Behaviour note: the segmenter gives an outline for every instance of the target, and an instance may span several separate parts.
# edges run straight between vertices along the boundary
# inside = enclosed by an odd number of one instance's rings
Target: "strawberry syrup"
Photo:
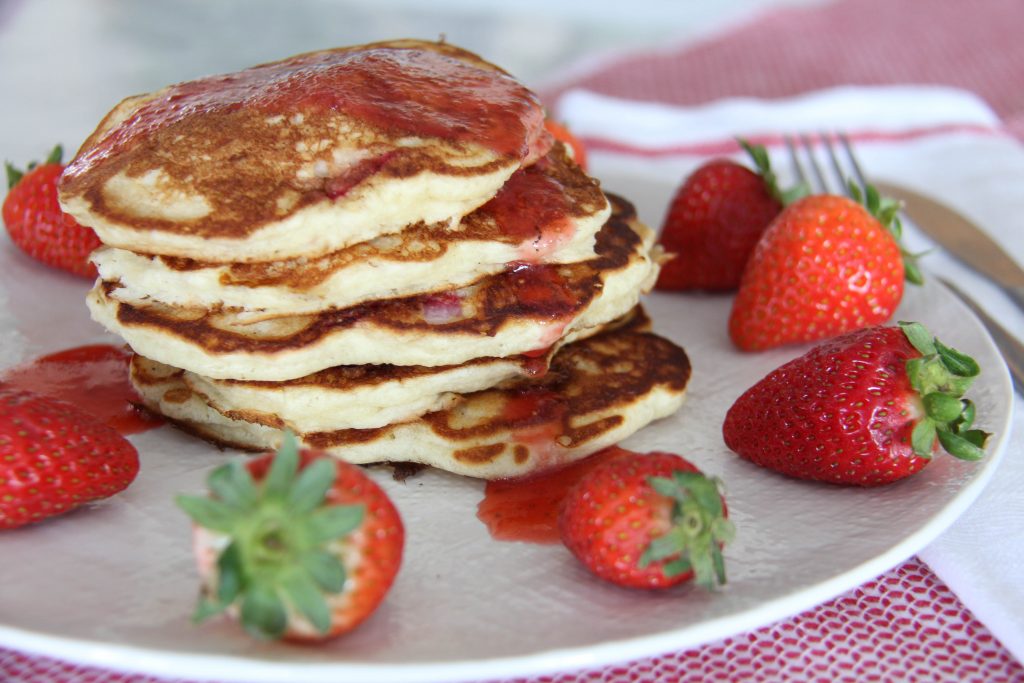
[[[64,400],[113,427],[125,435],[143,432],[161,425],[162,421],[137,408],[142,400],[129,382],[128,369],[131,353],[126,348],[109,345],[90,345],[70,349],[47,355],[25,364],[9,369],[0,376],[0,381],[24,389]]]
[[[572,237],[574,227],[568,216],[569,205],[564,185],[532,167],[514,174],[490,201],[479,210],[491,214],[503,232],[521,241],[520,260],[524,262],[538,262]]]
[[[567,405],[563,396],[544,388],[533,386],[517,391],[507,398],[502,413],[502,422],[508,427],[512,434],[510,441],[515,445],[527,448],[533,455],[538,469],[545,469],[559,466],[557,440],[566,430],[566,415]]]
[[[492,537],[497,540],[552,544],[560,542],[558,519],[561,504],[570,489],[582,478],[599,465],[626,454],[626,450],[612,446],[572,464],[535,475],[513,479],[489,481],[486,485],[483,499],[478,505],[477,516],[487,527]]]
[[[523,355],[535,357],[546,353],[555,342],[561,339],[571,319],[571,313],[576,307],[576,298],[569,284],[554,266],[533,264],[521,262],[514,262],[507,265],[507,285],[512,299],[517,302],[518,309],[525,314],[549,319],[542,329],[541,336],[536,347]]]
[[[545,377],[549,369],[548,355],[550,351],[550,347],[533,351],[524,352],[523,369],[528,376],[537,379]]]
[[[72,177],[85,172],[96,162],[132,146],[163,130],[175,131],[178,125],[198,115],[216,116],[228,121],[237,110],[258,109],[269,115],[302,113],[308,116],[330,111],[341,112],[396,136],[409,135],[483,144],[500,154],[535,160],[547,152],[553,140],[543,127],[543,110],[535,95],[508,75],[433,51],[378,48],[355,51],[340,50],[311,53],[225,75],[213,76],[172,86],[138,108],[125,123],[114,128],[89,154],[76,160],[69,169]]]

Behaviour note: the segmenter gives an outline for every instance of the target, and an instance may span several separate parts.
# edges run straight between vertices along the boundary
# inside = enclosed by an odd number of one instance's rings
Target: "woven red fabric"
[[[702,647],[605,669],[532,679],[519,679],[514,683],[618,683],[626,681],[672,681],[678,683],[775,683],[782,681],[825,683],[861,683],[869,681],[911,683],[1019,683],[1024,680],[1024,669],[923,563],[914,559],[875,580],[837,599],[777,624]]]
[[[1018,0],[977,0],[973,2],[902,0],[843,0],[828,5],[778,10],[765,15],[741,27],[695,45],[636,53],[544,90],[545,101],[553,103],[566,89],[578,87],[624,98],[693,105],[729,96],[776,98],[842,84],[889,84],[906,83],[943,84],[970,90],[984,98],[1016,136],[1024,137],[1024,44],[1019,35],[1024,23],[1024,4]]]

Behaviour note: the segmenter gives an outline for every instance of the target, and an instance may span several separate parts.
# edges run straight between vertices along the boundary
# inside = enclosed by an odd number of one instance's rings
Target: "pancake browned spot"
[[[496,443],[486,445],[467,448],[453,451],[452,456],[455,460],[463,461],[471,464],[486,463],[494,460],[503,453],[508,445],[504,443]]]

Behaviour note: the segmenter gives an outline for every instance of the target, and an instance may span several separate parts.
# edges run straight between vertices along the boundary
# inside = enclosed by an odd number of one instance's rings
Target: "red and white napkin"
[[[839,87],[778,99],[731,98],[690,107],[620,99],[583,90],[567,90],[553,110],[588,146],[594,176],[626,172],[674,182],[710,156],[737,154],[736,135],[768,145],[785,183],[790,181],[782,135],[842,130],[852,137],[869,176],[894,181],[941,199],[974,220],[1024,264],[1024,241],[1020,237],[1020,217],[1024,215],[1024,147],[1001,127],[999,119],[989,107],[972,93],[943,86],[879,86],[871,87]],[[1017,406],[1013,414],[1011,435],[996,435],[1008,439],[1004,459],[987,488],[965,515],[919,555],[1019,659],[1024,659],[1024,586],[1018,569],[1024,557],[1024,496],[1024,408]],[[939,251],[924,258],[924,268],[957,279],[973,292],[1005,326],[1024,340],[1024,314],[993,286]],[[915,250],[932,245],[926,237],[910,228],[907,245]]]
[[[789,97],[842,84],[882,85],[897,84],[923,84],[953,86],[978,94],[1000,118],[1007,129],[1024,139],[1024,88],[1016,87],[1024,73],[1024,41],[1020,41],[1019,28],[1024,22],[1024,5],[1017,0],[980,0],[976,2],[922,2],[918,0],[835,0],[793,3],[764,0],[749,5],[765,9],[716,33],[626,54],[598,55],[552,76],[541,90],[549,102],[555,102],[565,90],[579,88],[622,97],[691,106],[741,94],[761,98]],[[702,8],[708,17],[726,14],[727,3]]]

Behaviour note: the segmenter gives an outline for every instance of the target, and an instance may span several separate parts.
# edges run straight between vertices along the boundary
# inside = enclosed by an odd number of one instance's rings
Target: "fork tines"
[[[823,132],[814,137],[806,134],[784,137],[794,174],[798,181],[810,189],[816,189],[821,192],[852,195],[849,184],[852,180],[857,182],[862,190],[866,187],[867,183],[864,173],[853,152],[849,138],[844,133],[827,133]],[[825,172],[816,149],[819,145],[827,156],[832,173],[832,178]],[[840,145],[843,149],[844,163],[837,149]]]

